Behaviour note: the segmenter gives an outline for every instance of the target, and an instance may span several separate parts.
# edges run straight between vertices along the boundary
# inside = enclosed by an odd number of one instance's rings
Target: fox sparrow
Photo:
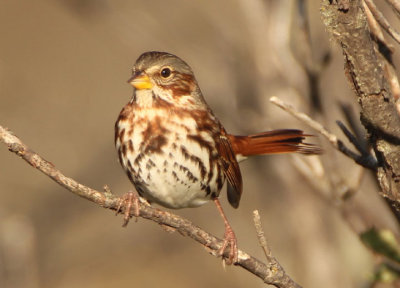
[[[133,99],[122,109],[115,126],[115,142],[120,162],[141,197],[169,208],[197,207],[204,204],[210,200],[214,201],[225,223],[224,243],[219,251],[221,256],[229,245],[229,263],[237,261],[237,243],[235,235],[222,209],[218,197],[226,178],[228,201],[234,208],[238,207],[242,191],[242,179],[238,162],[251,155],[296,152],[307,154],[318,154],[320,149],[311,144],[302,143],[306,135],[300,130],[288,129],[270,131],[247,136],[237,136],[228,134],[205,101],[191,68],[183,60],[172,54],[161,52],[146,52],[138,58],[133,68],[132,76],[128,81],[134,88]],[[130,194],[127,201],[125,225],[129,219],[129,211],[134,201],[138,199]],[[135,209],[138,215],[138,202]]]

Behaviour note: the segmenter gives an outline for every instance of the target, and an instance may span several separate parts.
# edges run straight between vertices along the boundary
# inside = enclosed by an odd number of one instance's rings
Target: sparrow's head
[[[133,68],[132,77],[127,81],[135,88],[134,97],[134,101],[142,106],[150,106],[162,103],[165,104],[171,104],[177,106],[182,106],[189,109],[200,105],[204,105],[204,101],[192,70],[188,64],[178,57],[169,53],[152,51],[143,53],[137,60]]]

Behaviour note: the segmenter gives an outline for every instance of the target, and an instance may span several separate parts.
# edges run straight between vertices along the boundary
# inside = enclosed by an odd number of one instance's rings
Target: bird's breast
[[[145,197],[164,206],[172,208],[178,208],[198,206],[203,204],[209,199],[218,195],[224,181],[224,176],[218,161],[218,155],[214,139],[215,133],[206,129],[199,129],[199,119],[194,117],[190,114],[185,115],[170,113],[170,111],[154,109],[150,111],[139,110],[135,112],[131,118],[119,120],[116,126],[118,132],[116,138],[116,145],[121,163],[140,193]]]

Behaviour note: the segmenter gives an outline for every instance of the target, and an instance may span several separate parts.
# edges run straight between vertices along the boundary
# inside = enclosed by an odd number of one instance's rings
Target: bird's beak
[[[153,85],[152,84],[149,77],[145,74],[143,73],[139,73],[141,74],[134,74],[128,81],[128,83],[132,85],[134,88],[138,90],[151,89]]]

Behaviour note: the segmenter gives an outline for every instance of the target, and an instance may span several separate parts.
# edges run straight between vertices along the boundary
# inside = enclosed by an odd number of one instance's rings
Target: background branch
[[[354,152],[345,146],[345,145],[337,136],[330,132],[325,128],[318,122],[314,120],[304,113],[299,112],[295,108],[274,96],[270,98],[271,102],[289,113],[315,130],[327,139],[331,143],[333,147],[359,164],[366,168],[370,169],[375,170],[377,165],[376,160],[372,155],[367,154],[363,154],[359,155]],[[350,136],[348,130],[342,126],[344,124],[339,124],[339,125],[343,131],[356,148],[360,145],[356,142],[357,140],[352,135]]]
[[[391,26],[389,22],[384,16],[378,9],[375,4],[372,0],[363,0],[366,4],[376,20],[385,30],[396,42],[400,43],[400,34]]]

